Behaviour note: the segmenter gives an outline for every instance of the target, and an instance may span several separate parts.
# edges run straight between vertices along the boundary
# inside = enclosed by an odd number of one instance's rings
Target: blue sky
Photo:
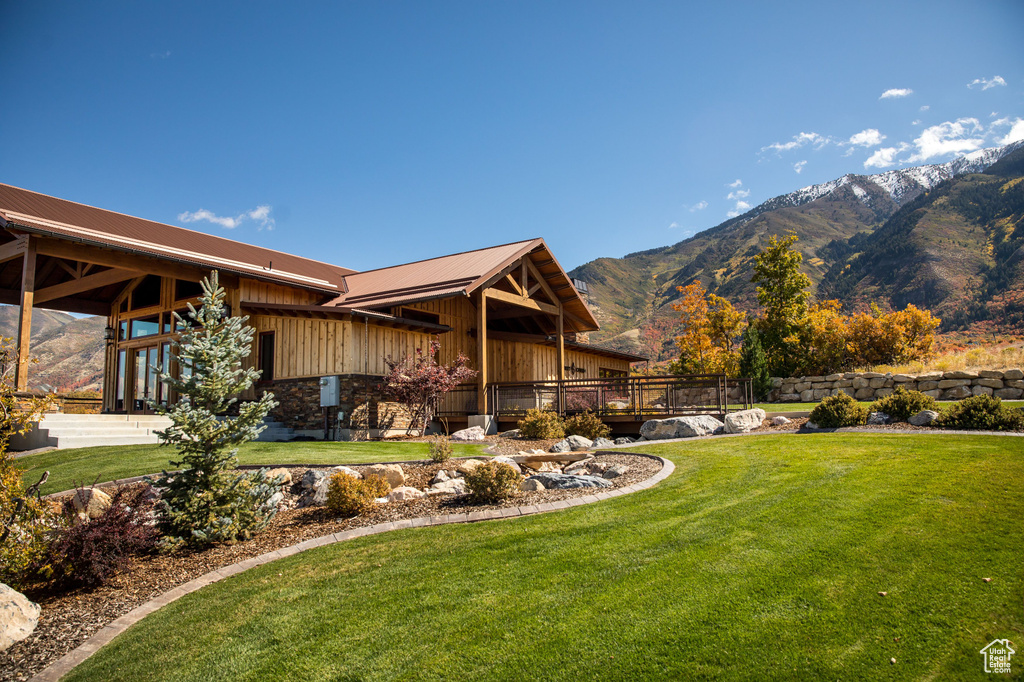
[[[537,236],[545,237],[564,266],[673,243],[773,196],[844,175],[945,161],[962,152],[1024,136],[1024,1],[807,3],[783,2],[337,2],[333,3],[51,2],[0,0],[0,89],[6,103],[0,111],[1,182],[363,270]]]

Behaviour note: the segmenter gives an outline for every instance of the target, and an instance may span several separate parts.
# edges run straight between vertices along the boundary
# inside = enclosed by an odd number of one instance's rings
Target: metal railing
[[[563,416],[589,411],[601,416],[616,416],[637,419],[664,416],[675,416],[713,412],[722,414],[739,407],[746,409],[752,405],[752,383],[750,379],[730,379],[723,375],[693,375],[687,376],[668,375],[576,380],[500,383],[489,385],[491,413],[500,417],[522,416],[530,409],[553,410]]]
[[[478,389],[476,385],[460,385],[443,396],[435,416],[440,417],[462,417],[468,415],[478,414]]]

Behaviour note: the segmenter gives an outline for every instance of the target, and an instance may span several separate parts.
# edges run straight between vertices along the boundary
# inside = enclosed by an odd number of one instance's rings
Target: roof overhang
[[[345,320],[361,319],[379,326],[395,328],[434,334],[441,334],[452,330],[450,326],[404,318],[374,311],[355,308],[344,308],[336,306],[281,304],[247,301],[242,301],[239,306],[250,313],[283,317],[300,317]]]

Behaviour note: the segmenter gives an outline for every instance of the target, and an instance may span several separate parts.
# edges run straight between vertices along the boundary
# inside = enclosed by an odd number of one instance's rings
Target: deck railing
[[[528,409],[544,409],[556,411],[562,416],[580,413],[588,410],[600,416],[640,419],[661,416],[673,416],[713,412],[721,414],[737,408],[748,409],[752,404],[752,385],[750,379],[730,379],[723,375],[668,375],[556,381],[498,383],[488,386],[492,414],[499,417],[523,416]]]

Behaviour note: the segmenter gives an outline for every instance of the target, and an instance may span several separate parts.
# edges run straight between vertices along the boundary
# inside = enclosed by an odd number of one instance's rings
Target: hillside
[[[40,361],[29,369],[29,387],[60,391],[100,390],[103,368],[103,329],[106,323],[105,319],[100,317],[76,318],[65,313],[34,308],[32,318],[31,345],[31,355]],[[18,308],[14,306],[0,305],[0,336],[16,337],[18,329]]]
[[[675,356],[673,342],[676,314],[669,307],[677,295],[676,287],[700,279],[707,288],[746,310],[756,310],[756,289],[750,282],[753,260],[770,234],[797,234],[805,268],[815,293],[820,285],[851,308],[868,305],[869,300],[900,307],[911,302],[948,311],[959,305],[970,307],[960,294],[974,291],[972,280],[995,265],[984,257],[988,232],[970,221],[977,219],[967,215],[933,215],[934,223],[943,225],[923,242],[905,246],[933,265],[936,276],[922,279],[919,287],[909,286],[914,277],[894,266],[891,260],[869,267],[878,256],[873,234],[887,235],[897,230],[886,227],[909,211],[924,210],[931,191],[956,178],[990,187],[986,194],[975,197],[984,206],[996,201],[995,174],[978,175],[990,167],[1013,174],[1016,166],[996,163],[1001,159],[1010,160],[1024,145],[1018,143],[1005,147],[980,151],[944,164],[896,170],[874,175],[850,175],[774,198],[739,216],[671,246],[630,254],[622,258],[601,258],[574,269],[571,275],[588,283],[590,304],[602,326],[602,332],[591,335],[592,340],[622,349],[647,353],[655,360]],[[872,270],[854,281],[856,271],[843,275],[843,271],[859,255],[859,268]],[[934,265],[937,256],[944,265]]]

